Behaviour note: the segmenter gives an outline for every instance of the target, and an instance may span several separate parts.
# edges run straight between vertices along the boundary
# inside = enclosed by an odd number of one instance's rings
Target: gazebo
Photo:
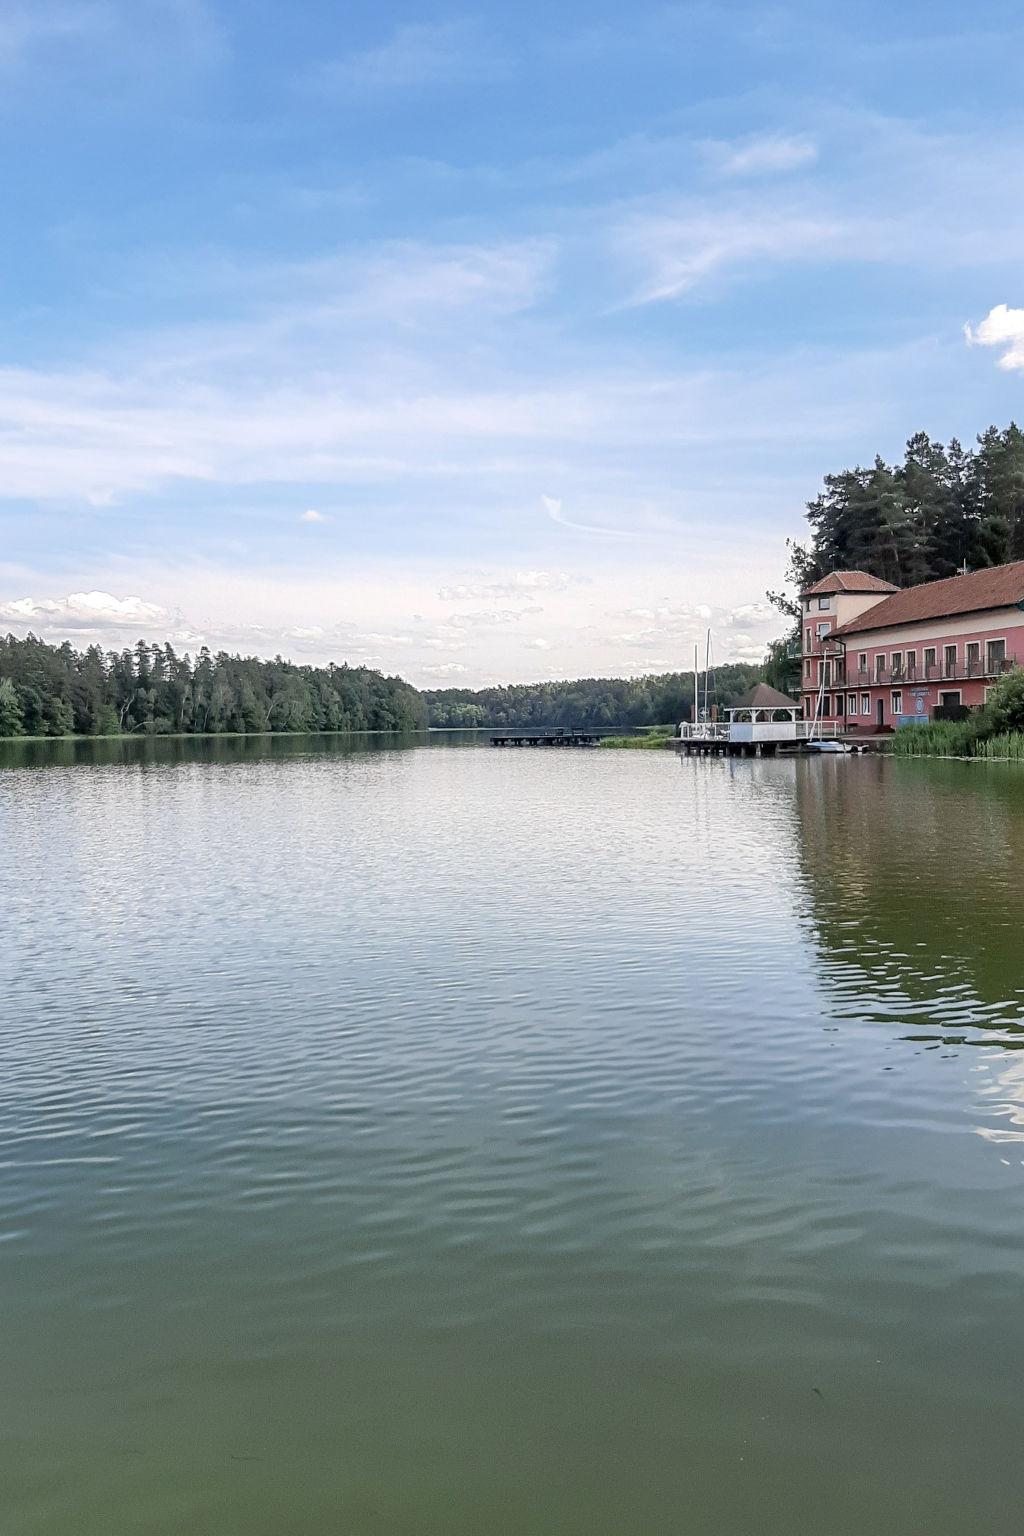
[[[731,743],[750,747],[759,752],[763,747],[771,751],[778,745],[790,744],[807,739],[810,729],[809,724],[801,719],[801,704],[764,683],[759,683],[724,712],[728,718],[728,738]]]
[[[800,723],[802,704],[761,681],[725,711],[730,723],[730,736],[732,740],[762,741],[771,740],[796,740],[799,734],[797,727]],[[750,734],[738,728],[745,726],[751,727]],[[765,726],[774,728],[765,732]]]
[[[801,704],[764,683],[760,683],[725,710],[726,721],[682,723],[679,732],[679,749],[687,754],[718,753],[743,756],[773,755],[778,751],[801,751],[814,743],[815,737],[838,735],[838,722],[812,722],[801,718]]]

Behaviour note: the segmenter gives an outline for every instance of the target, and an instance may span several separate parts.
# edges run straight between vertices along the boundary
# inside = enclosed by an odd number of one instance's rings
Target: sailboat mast
[[[699,708],[698,658],[698,646],[695,641],[694,650],[694,666],[693,670],[694,680],[694,694],[693,715],[694,725],[698,722],[700,713]]]
[[[709,719],[708,703],[709,705],[709,683],[711,652],[711,631],[708,627],[706,638],[706,653],[704,687],[704,715],[705,719]]]

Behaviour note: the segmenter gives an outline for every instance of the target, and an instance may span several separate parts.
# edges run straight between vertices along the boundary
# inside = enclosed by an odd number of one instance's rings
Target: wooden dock
[[[530,747],[567,748],[597,747],[603,734],[598,731],[571,730],[567,728],[555,728],[550,730],[534,731],[515,730],[494,732],[491,736],[491,743],[493,747],[510,748]]]
[[[800,756],[817,755],[817,747],[805,739],[798,740],[757,742],[733,740],[724,735],[690,738],[673,738],[671,744],[675,751],[685,756],[729,756],[733,757]],[[854,754],[885,752],[892,743],[892,734],[885,736],[861,736],[846,735],[825,738],[826,754],[833,741],[846,752]]]

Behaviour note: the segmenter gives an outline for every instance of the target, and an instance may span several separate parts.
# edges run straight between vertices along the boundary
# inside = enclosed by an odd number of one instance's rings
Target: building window
[[[806,679],[810,680],[812,673],[812,663],[810,659],[806,659],[804,665],[804,674]]]
[[[988,640],[986,655],[988,674],[999,674],[1005,670],[1006,654],[1006,639]]]
[[[943,707],[956,707],[961,705],[962,699],[962,695],[960,690],[953,691],[943,691],[939,693],[939,704]]]
[[[967,642],[965,649],[965,661],[968,677],[977,676],[980,671],[980,661],[981,655],[980,642]]]
[[[821,712],[823,717],[828,718],[831,716],[831,697],[827,694],[823,699]]]
[[[876,681],[881,681],[884,674],[885,664],[885,658],[884,654],[880,653],[875,656],[875,667]]]
[[[906,673],[907,677],[912,679],[916,677],[917,663],[917,654],[916,650],[908,650],[905,657]]]
[[[956,677],[958,650],[957,645],[946,645],[943,650],[943,670],[946,677]]]
[[[819,611],[829,611],[830,609],[831,601],[829,597],[820,597],[818,600],[818,607]]]
[[[860,697],[860,711],[862,716],[869,716],[871,712],[871,702],[869,693],[862,693]]]
[[[817,633],[819,640],[820,640],[828,636],[831,630],[831,625],[829,621],[817,624]]]
[[[867,670],[867,652],[858,654],[858,669],[861,674],[866,674]]]
[[[924,665],[924,671],[926,679],[930,677],[936,665],[937,653],[934,647],[925,648],[923,655]]]
[[[848,717],[857,714],[857,699],[855,694],[849,694],[847,697],[846,709]]]
[[[805,649],[809,652],[813,650],[812,631],[810,627],[808,627],[805,632],[806,642]]]
[[[901,652],[895,652],[891,654],[891,669],[893,679],[897,678],[902,674],[903,656]]]
[[[901,691],[895,690],[891,694],[891,712],[894,718],[902,715],[903,711],[903,699]]]

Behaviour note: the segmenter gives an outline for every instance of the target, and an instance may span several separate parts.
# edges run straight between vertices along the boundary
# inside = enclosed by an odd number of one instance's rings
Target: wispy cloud
[[[716,171],[724,177],[740,178],[782,174],[807,167],[815,163],[818,157],[818,149],[813,141],[803,136],[765,135],[732,142],[712,141],[705,145],[706,155]]]
[[[730,272],[781,264],[810,263],[841,254],[852,245],[853,228],[847,220],[795,210],[789,212],[760,208],[707,210],[694,209],[636,214],[621,226],[616,241],[620,256],[632,266],[646,270],[645,278],[626,301],[628,305],[638,306],[681,297],[711,278]],[[870,231],[861,230],[870,251]]]
[[[186,64],[205,67],[222,62],[228,55],[227,37],[214,8],[204,0],[6,0],[0,12],[0,73],[10,85],[22,77],[38,91],[41,74],[53,68],[71,80],[116,79],[135,89],[143,72],[148,77],[171,66]]]
[[[399,93],[493,79],[508,68],[508,58],[496,40],[479,22],[470,18],[434,23],[414,23],[400,26],[384,41],[321,64],[306,82],[322,90],[337,88],[370,93]]]
[[[1004,303],[995,306],[977,326],[966,325],[963,330],[968,344],[1002,349],[997,366],[1008,371],[1024,371],[1024,308],[1011,308]]]
[[[301,514],[300,521],[306,524],[324,524],[330,520],[326,515],[315,509],[308,509]]]
[[[516,571],[500,580],[472,580],[459,582],[444,586],[438,592],[438,596],[442,601],[453,602],[491,598],[505,598],[540,592],[564,592],[582,579],[564,571],[538,570]]]
[[[812,268],[832,276],[840,266],[871,266],[927,272],[1014,265],[1024,239],[1024,213],[1004,192],[1017,173],[1022,147],[1020,135],[928,132],[910,121],[836,110],[826,118],[834,151],[828,173],[767,186],[763,174],[755,177],[742,142],[723,151],[726,167],[733,150],[752,175],[728,175],[707,190],[679,195],[650,195],[621,206],[618,218],[609,220],[609,245],[627,293],[609,308],[677,300],[697,291],[715,299],[740,282],[767,281],[789,268]],[[762,151],[785,160],[800,152],[798,139],[746,144],[755,163]]]
[[[26,65],[37,50],[53,44],[79,40],[106,29],[108,22],[107,8],[103,5],[77,4],[48,4],[43,0],[30,4],[20,4],[10,0],[0,15],[0,69],[7,71]]]
[[[614,537],[628,537],[630,531],[620,528],[582,522],[571,519],[564,514],[562,499],[541,495],[541,502],[549,520],[572,531]]]

